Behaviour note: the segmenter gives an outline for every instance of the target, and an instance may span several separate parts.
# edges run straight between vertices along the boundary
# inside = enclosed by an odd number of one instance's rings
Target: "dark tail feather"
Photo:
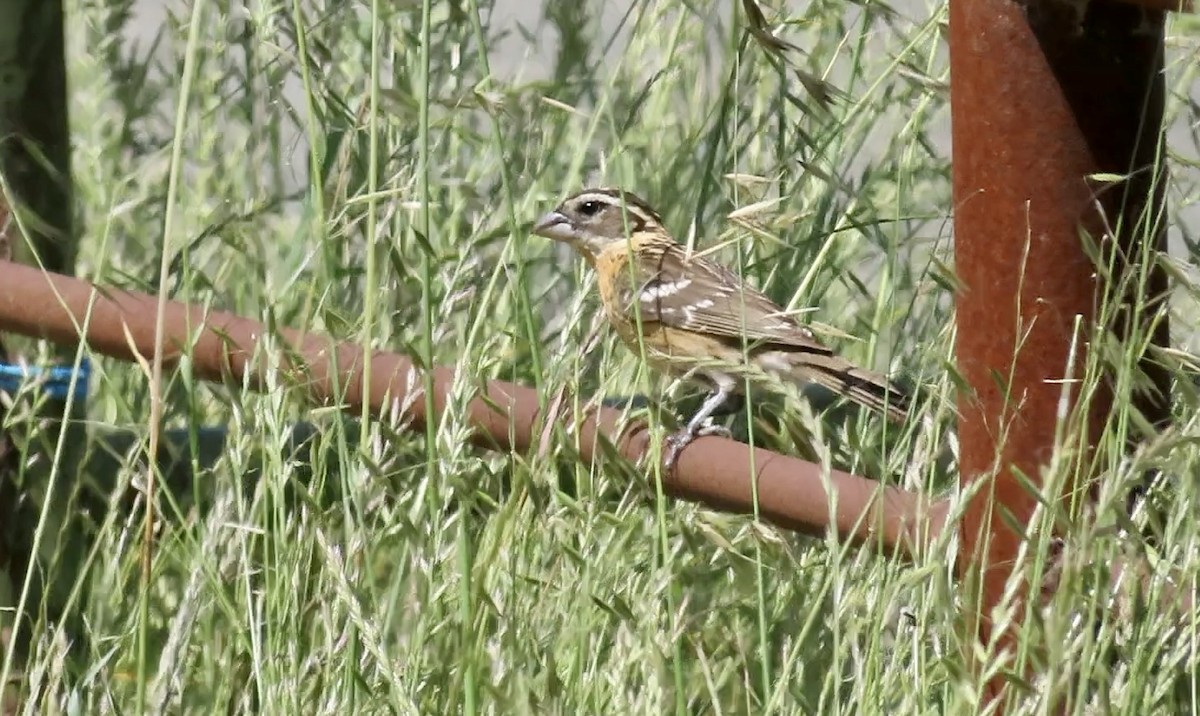
[[[808,363],[803,372],[804,378],[846,397],[859,404],[882,413],[889,419],[896,422],[903,422],[908,416],[911,396],[890,382],[888,378],[856,367],[846,361],[830,356],[823,359],[820,364]]]

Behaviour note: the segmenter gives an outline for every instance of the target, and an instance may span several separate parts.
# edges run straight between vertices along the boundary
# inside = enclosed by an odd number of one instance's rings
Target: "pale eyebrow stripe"
[[[590,189],[579,193],[572,199],[602,201],[610,205],[619,206],[623,205],[626,211],[645,222],[652,222],[661,223],[661,216],[644,200],[633,193],[614,188]]]

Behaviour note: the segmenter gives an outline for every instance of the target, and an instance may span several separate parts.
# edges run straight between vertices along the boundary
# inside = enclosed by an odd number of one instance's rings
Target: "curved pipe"
[[[821,466],[712,435],[695,441],[681,452],[672,475],[663,475],[665,493],[729,512],[748,513],[754,511],[749,466],[757,467],[759,511],[763,518],[785,529],[822,537],[831,528],[841,538],[911,559],[941,533],[948,504],[836,470],[823,479]],[[402,426],[421,430],[428,419],[439,420],[446,408],[454,370],[443,365],[433,368],[433,416],[427,415],[420,373],[409,357],[382,351],[371,354],[370,383],[364,385],[363,350],[358,345],[292,329],[267,330],[261,323],[230,314],[171,301],[166,302],[164,352],[166,365],[174,365],[187,352],[196,376],[209,381],[230,381],[262,389],[266,372],[264,357],[275,345],[278,369],[314,402],[358,414],[365,402],[376,418],[402,409]],[[93,352],[124,360],[148,359],[153,353],[157,299],[147,294],[95,286],[85,281],[0,261],[0,329],[72,346],[82,338]],[[536,448],[539,437],[538,395],[532,388],[493,379],[466,407],[468,421],[475,427],[471,442],[487,449],[527,453]],[[624,458],[637,463],[647,454],[650,438],[643,425],[623,426],[623,413],[613,408],[600,408],[579,418],[575,426],[581,460],[590,461],[601,456],[603,441],[610,441]]]

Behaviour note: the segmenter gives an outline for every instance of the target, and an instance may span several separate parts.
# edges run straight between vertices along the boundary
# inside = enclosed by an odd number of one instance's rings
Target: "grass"
[[[174,4],[154,42],[136,46],[124,34],[128,2],[68,3],[74,167],[81,231],[80,276],[350,339],[461,368],[457,405],[473,397],[478,377],[535,385],[547,401],[566,385],[587,396],[661,395],[664,384],[609,340],[586,352],[595,313],[588,274],[574,257],[527,232],[533,218],[580,185],[622,184],[656,203],[678,236],[717,254],[784,305],[799,310],[847,356],[924,381],[933,440],[945,453],[909,474],[914,487],[948,495],[956,479],[951,409],[952,283],[945,9],[816,2],[789,11],[781,34],[804,50],[789,60],[841,90],[824,104],[747,35],[738,4],[636,3],[623,14],[604,3],[550,3],[532,27],[499,27],[479,2]],[[416,435],[311,409],[290,394],[196,383],[185,364],[154,382],[138,367],[100,359],[88,409],[91,446],[113,428],[134,433],[113,484],[60,463],[48,497],[77,517],[64,536],[34,510],[41,578],[57,587],[36,601],[31,652],[18,667],[33,710],[99,713],[121,711],[323,713],[957,713],[977,710],[980,690],[963,665],[970,645],[956,628],[964,593],[951,579],[952,540],[911,566],[659,496],[653,478],[575,461],[569,436],[558,432],[547,455],[488,454],[467,446],[461,410]],[[1150,608],[1112,619],[1095,584],[1122,544],[1082,525],[1074,535],[1100,565],[1066,581],[1046,612],[1033,617],[1019,656],[1047,644],[1047,681],[1022,694],[1018,713],[1037,713],[1067,694],[1074,714],[1196,710],[1194,629]],[[1169,23],[1168,91],[1169,145],[1174,345],[1195,350],[1197,203],[1200,192],[1197,20],[1179,17]],[[1177,425],[1127,459],[1105,441],[1104,517],[1147,468],[1176,477],[1166,504],[1157,586],[1172,567],[1190,585],[1200,563],[1195,512],[1199,404],[1185,354],[1175,359]],[[902,475],[917,432],[881,433],[875,420],[821,421],[801,404],[765,401],[751,427],[759,444],[872,476]],[[145,449],[174,435],[193,479],[161,475],[147,531]],[[311,467],[290,452],[299,420],[316,424]],[[532,55],[494,74],[499,45]],[[214,424],[229,434],[210,461],[200,454]],[[1051,479],[1068,476],[1078,462],[1065,449],[1050,466]],[[166,435],[148,418],[159,390]]]

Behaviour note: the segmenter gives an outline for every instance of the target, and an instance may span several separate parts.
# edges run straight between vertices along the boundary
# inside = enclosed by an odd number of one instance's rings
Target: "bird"
[[[638,195],[617,187],[587,188],[567,198],[533,224],[533,234],[570,245],[595,270],[603,315],[620,339],[655,370],[704,386],[709,391],[704,401],[682,430],[671,435],[664,464],[670,470],[685,446],[702,435],[728,434],[728,430],[709,422],[741,402],[745,382],[768,383],[774,378],[797,385],[816,383],[899,422],[907,418],[910,397],[886,377],[861,368],[835,354],[784,309],[721,264],[678,243],[664,225],[660,214]]]

